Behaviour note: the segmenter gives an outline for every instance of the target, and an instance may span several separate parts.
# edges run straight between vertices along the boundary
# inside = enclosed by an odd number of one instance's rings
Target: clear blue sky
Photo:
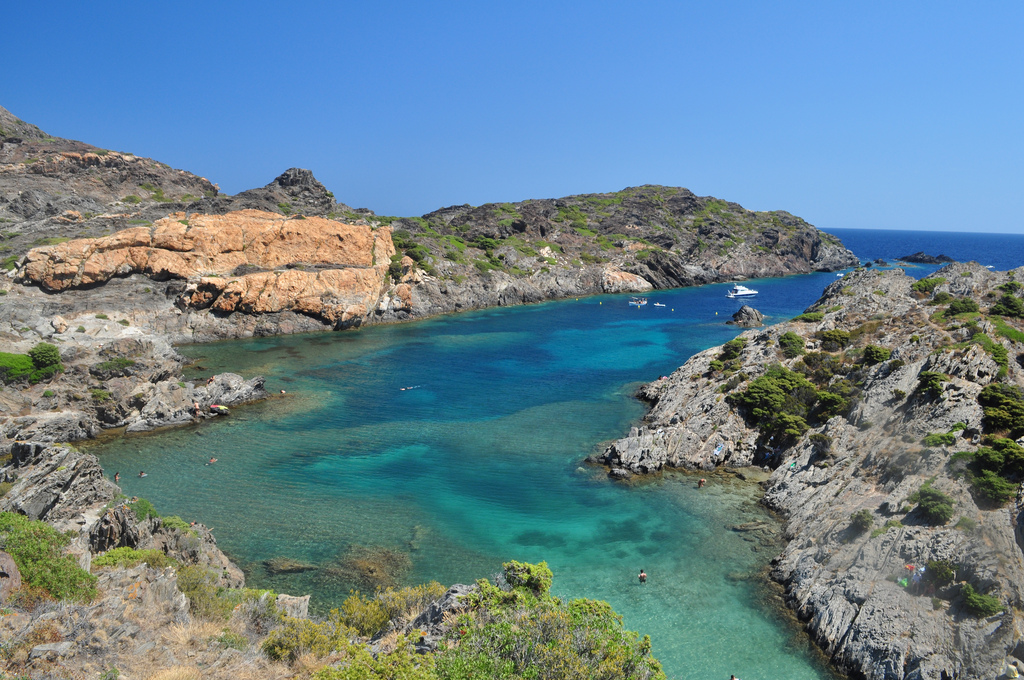
[[[819,226],[1024,232],[1024,3],[882,2],[559,2],[421,2],[381,0],[356,2],[43,2],[8,2],[3,12],[1,105],[52,134],[151,157],[205,176],[229,193],[264,185],[289,166],[308,167],[341,201],[385,214],[416,215],[444,206],[611,191],[646,183],[682,186],[757,210],[786,209]]]

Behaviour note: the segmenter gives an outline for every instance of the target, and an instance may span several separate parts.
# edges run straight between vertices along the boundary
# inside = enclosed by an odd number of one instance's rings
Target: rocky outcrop
[[[155,280],[182,279],[195,281],[178,299],[185,305],[198,309],[209,308],[224,315],[236,311],[254,314],[291,310],[343,324],[365,316],[380,298],[393,249],[388,227],[375,231],[364,225],[351,225],[316,217],[293,219],[248,209],[223,215],[197,215],[173,214],[150,227],[129,229],[101,239],[81,239],[29,251],[20,272],[21,280],[54,291],[104,284],[113,277],[141,273]]]
[[[759,327],[763,325],[764,315],[757,310],[747,305],[743,305],[739,310],[732,315],[732,320],[725,322],[729,324],[745,327]]]
[[[911,290],[912,279],[899,270],[856,272],[831,285],[808,311],[821,313],[821,321],[788,323],[742,334],[745,344],[736,358],[723,360],[722,347],[697,354],[669,377],[643,387],[638,394],[653,404],[645,421],[593,459],[612,469],[634,474],[654,473],[668,466],[699,470],[764,464],[773,470],[765,486],[764,503],[785,518],[786,548],[772,563],[772,576],[786,587],[786,599],[821,647],[842,670],[872,680],[997,677],[1005,657],[1019,650],[1024,628],[1017,613],[1024,602],[1024,554],[1017,536],[1018,506],[1002,507],[976,501],[965,478],[950,468],[953,452],[977,450],[984,425],[978,394],[996,379],[1024,386],[1024,369],[1012,361],[1000,364],[998,346],[1013,357],[1024,352],[1024,346],[1003,336],[993,321],[983,316],[967,326],[936,314],[943,308],[928,304],[936,294],[970,295],[984,307],[1002,294],[998,288],[1024,272],[994,273],[976,264],[952,264],[935,275],[946,280],[931,295]],[[808,413],[810,428],[803,436],[776,440],[760,432],[757,419],[730,403],[729,395],[741,393],[773,363],[803,370],[825,355],[839,362],[826,383],[850,398],[845,412],[816,420]],[[915,508],[914,493],[927,484],[953,498],[954,515],[946,525],[932,525]],[[954,583],[933,590],[898,583],[911,574],[906,565],[922,566],[936,560],[947,560],[957,570]],[[964,583],[1000,599],[1004,612],[980,619],[968,613],[961,591]],[[779,340],[787,332],[803,337],[808,355],[788,359]],[[927,370],[943,375],[941,396],[919,390],[919,375]],[[826,346],[820,334],[835,329],[852,334],[848,348]],[[861,358],[868,344],[891,351],[889,359],[872,363]],[[860,532],[853,524],[852,514],[866,510],[873,530]],[[931,433],[952,433],[949,444],[922,443]]]
[[[954,259],[945,255],[932,256],[927,254],[920,250],[919,252],[897,258],[897,260],[909,263],[928,264],[943,264],[956,262]]]
[[[119,488],[103,477],[102,470],[95,456],[83,453],[69,446],[48,446],[42,443],[26,442],[14,444],[11,448],[11,463],[0,472],[13,486],[0,500],[0,511],[10,511],[25,515],[30,519],[46,521],[64,530],[72,528],[77,529],[89,522],[89,516],[98,513],[99,508],[113,499]]]

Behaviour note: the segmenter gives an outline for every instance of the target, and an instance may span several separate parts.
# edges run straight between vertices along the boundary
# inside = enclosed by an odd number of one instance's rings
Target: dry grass
[[[312,674],[328,665],[328,661],[311,652],[307,652],[299,656],[293,663],[293,668],[300,676],[305,677]]]
[[[209,638],[218,636],[223,630],[223,624],[206,621],[192,621],[188,623],[170,625],[163,634],[164,640],[170,644],[185,647],[195,643],[205,643]]]
[[[169,668],[160,670],[153,674],[148,676],[148,680],[202,680],[202,675],[199,669],[193,666],[175,666]]]

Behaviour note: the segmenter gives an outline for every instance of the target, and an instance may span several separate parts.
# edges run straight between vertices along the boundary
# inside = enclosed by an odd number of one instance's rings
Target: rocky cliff
[[[668,465],[697,470],[762,465],[773,469],[763,502],[785,518],[786,550],[774,560],[772,576],[786,586],[786,598],[818,643],[840,668],[869,679],[996,678],[1007,655],[1021,655],[1024,558],[1018,526],[1021,510],[1021,471],[1003,459],[1024,452],[1012,439],[1023,434],[1014,418],[998,414],[1023,403],[1024,309],[1013,295],[1024,270],[998,274],[973,263],[949,265],[920,283],[898,270],[857,272],[834,282],[807,312],[789,323],[743,333],[735,342],[696,355],[669,377],[643,387],[639,395],[653,404],[646,421],[594,459],[623,475],[655,472]],[[979,606],[978,593],[991,597],[987,608]],[[994,395],[1007,395],[996,409]],[[912,576],[925,566],[924,578]]]

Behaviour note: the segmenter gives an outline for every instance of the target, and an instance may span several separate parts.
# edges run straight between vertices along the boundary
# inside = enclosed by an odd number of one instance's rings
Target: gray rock
[[[308,617],[308,610],[310,595],[300,596],[292,596],[284,594],[279,594],[275,602],[277,608],[286,615],[295,618],[300,618],[304,619]]]
[[[40,658],[51,660],[65,656],[72,649],[74,642],[65,642],[51,643],[39,645],[32,648],[29,654],[29,660],[34,660]]]
[[[747,305],[743,305],[738,311],[733,314],[731,321],[725,323],[746,327],[758,327],[763,325],[764,315],[757,310]]]
[[[21,587],[22,583],[20,572],[11,555],[0,550],[0,604],[5,603],[12,592]]]

